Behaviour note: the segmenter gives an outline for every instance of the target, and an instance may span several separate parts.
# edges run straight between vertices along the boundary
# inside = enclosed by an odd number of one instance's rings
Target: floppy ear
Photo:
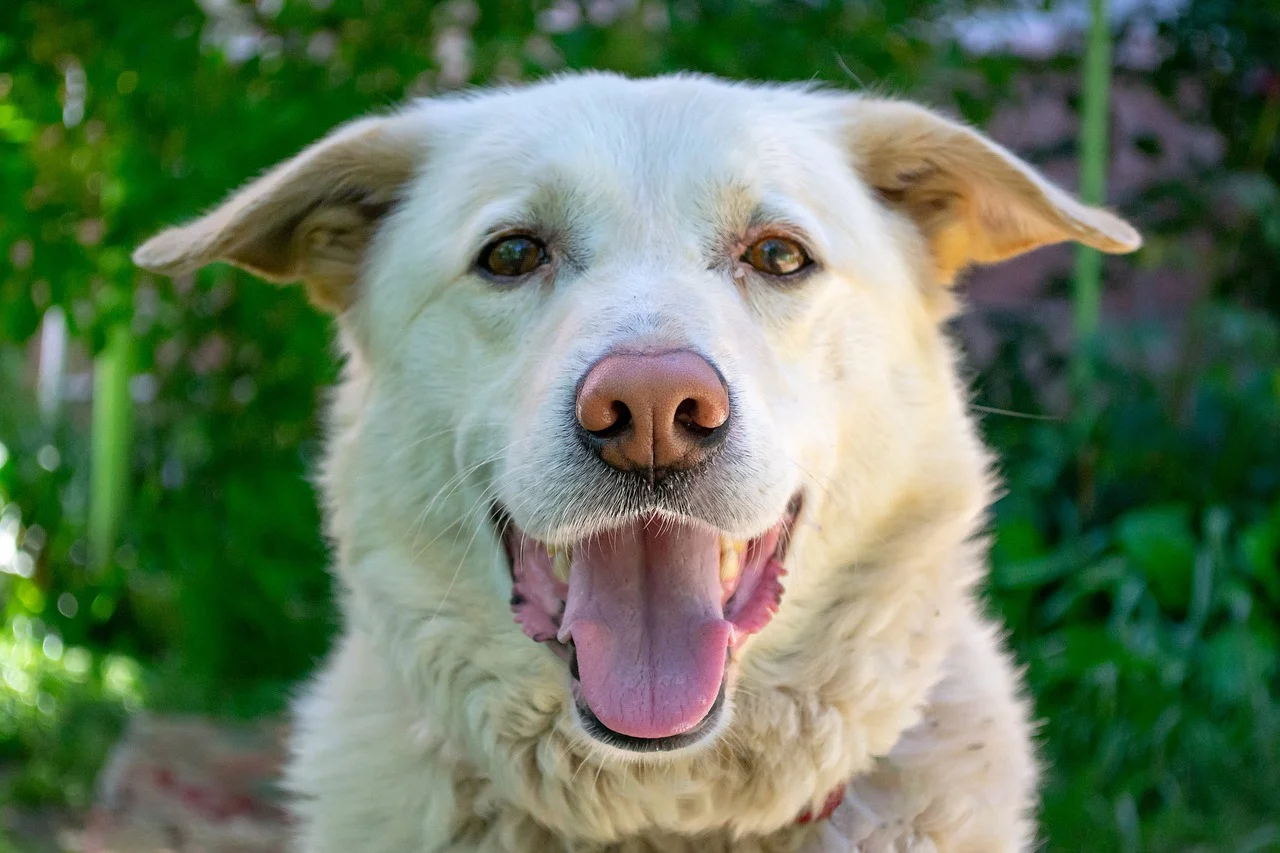
[[[947,285],[968,265],[998,262],[1047,244],[1073,240],[1108,253],[1128,253],[1141,246],[1141,237],[1131,225],[1106,210],[1086,205],[1051,183],[1029,165],[978,132],[911,103],[856,97],[846,114],[855,167],[887,204],[910,217],[928,242],[937,279]]]
[[[242,188],[211,212],[189,223],[163,231],[135,250],[133,261],[148,270],[171,275],[189,272],[214,261],[227,261],[275,283],[303,281],[312,302],[336,314],[351,304],[366,249],[381,218],[393,207],[421,160],[425,141],[411,115],[363,119],[344,126]]]

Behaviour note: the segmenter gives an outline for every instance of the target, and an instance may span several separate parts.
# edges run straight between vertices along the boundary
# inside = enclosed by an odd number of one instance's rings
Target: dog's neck
[[[831,817],[844,800],[846,791],[846,784],[840,784],[828,795],[821,808],[816,813],[810,809],[803,812],[797,820],[797,824],[804,825],[825,820]]]

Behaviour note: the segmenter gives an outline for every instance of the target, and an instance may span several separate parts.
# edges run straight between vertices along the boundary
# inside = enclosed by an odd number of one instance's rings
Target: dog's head
[[[940,324],[952,310],[948,286],[960,270],[1068,239],[1118,253],[1140,244],[1134,229],[1105,211],[1082,205],[980,134],[912,104],[787,86],[735,85],[692,76],[639,81],[593,75],[412,105],[398,114],[349,124],[242,190],[207,216],[154,238],[135,254],[141,266],[171,274],[223,259],[275,281],[303,280],[315,302],[339,314],[356,368],[341,406],[330,490],[349,584],[381,590],[421,616],[415,637],[434,619],[473,624],[476,662],[517,685],[530,673],[502,664],[493,648],[516,654],[543,683],[554,665],[560,715],[607,754],[692,749],[725,727],[743,660],[798,644],[825,583],[881,535],[884,518],[937,497],[981,502],[982,466]]]

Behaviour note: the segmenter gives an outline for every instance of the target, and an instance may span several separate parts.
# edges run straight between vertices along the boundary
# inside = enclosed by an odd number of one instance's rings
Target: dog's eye
[[[751,245],[740,259],[763,273],[774,276],[786,276],[794,274],[809,266],[813,261],[802,246],[793,240],[778,236],[771,236],[762,239]]]
[[[522,235],[502,237],[488,245],[480,253],[478,264],[483,270],[500,277],[517,277],[528,274],[549,261],[545,244],[533,237]]]

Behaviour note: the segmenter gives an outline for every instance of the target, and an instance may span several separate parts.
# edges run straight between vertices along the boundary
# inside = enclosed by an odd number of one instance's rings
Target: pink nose
[[[704,461],[723,437],[730,412],[729,394],[718,372],[704,358],[686,349],[656,353],[616,353],[605,356],[588,371],[577,394],[576,411],[578,422],[591,437],[591,442],[606,463],[621,470],[653,470],[690,468]]]

